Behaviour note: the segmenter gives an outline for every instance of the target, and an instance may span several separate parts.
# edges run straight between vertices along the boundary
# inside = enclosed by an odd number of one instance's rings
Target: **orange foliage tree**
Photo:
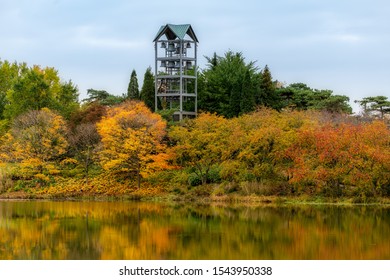
[[[292,160],[290,171],[293,175],[290,182],[295,185],[303,187],[310,192],[319,192],[334,196],[339,196],[350,193],[363,198],[380,194],[388,194],[390,182],[390,131],[383,122],[372,122],[374,123],[350,124],[343,124],[335,126],[329,124],[315,129],[309,129],[300,131],[299,137],[294,145],[287,150],[286,156]]]
[[[283,180],[289,176],[285,171],[285,162],[282,155],[289,146],[296,141],[297,135],[297,131],[303,127],[311,126],[315,126],[317,123],[315,115],[310,112],[287,111],[281,112],[265,108],[262,108],[252,113],[241,116],[237,119],[237,125],[242,130],[240,139],[236,139],[232,138],[231,141],[239,141],[241,146],[237,154],[237,158],[245,167],[246,171],[254,180],[271,179],[274,181],[279,179]]]
[[[97,123],[97,130],[101,137],[102,147],[100,154],[100,159],[103,169],[118,173],[136,173],[138,180],[138,187],[140,187],[141,176],[144,177],[157,170],[169,168],[167,161],[169,157],[165,151],[167,146],[163,143],[163,139],[166,133],[166,124],[160,116],[151,112],[142,102],[130,101],[108,109],[107,114],[101,121]]]

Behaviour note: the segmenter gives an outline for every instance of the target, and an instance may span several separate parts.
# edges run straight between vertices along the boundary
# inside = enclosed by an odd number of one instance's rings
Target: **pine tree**
[[[230,107],[225,114],[226,116],[231,117],[236,117],[240,114],[241,108],[240,109],[241,97],[241,83],[238,81],[236,81],[233,85],[231,90],[229,103],[229,107]]]
[[[130,99],[139,99],[140,97],[138,81],[136,72],[134,69],[131,74],[127,92],[127,98]]]
[[[254,61],[247,63],[245,61],[245,57],[240,53],[229,51],[223,57],[217,56],[215,52],[213,57],[206,57],[208,63],[207,68],[198,76],[201,77],[198,88],[199,99],[198,106],[199,110],[204,111],[213,112],[228,117],[238,116],[241,112],[241,108],[243,83],[246,73],[249,73],[250,77],[251,88],[255,88],[253,82],[255,81],[253,78],[257,69]]]
[[[140,98],[153,113],[155,110],[155,86],[154,75],[153,75],[151,67],[148,67],[144,75],[144,79],[142,88],[140,94]]]
[[[241,102],[240,106],[241,110],[241,113],[247,113],[253,111],[255,107],[255,101],[252,86],[250,75],[250,71],[248,69],[245,73],[242,86],[241,98]]]
[[[272,76],[270,71],[267,65],[266,65],[264,69],[261,73],[261,76],[259,89],[255,97],[256,105],[261,105],[273,108],[278,109],[280,104],[279,98],[276,91],[275,86],[272,80]]]
[[[359,103],[362,108],[365,115],[369,115],[374,112],[374,114],[378,115],[382,120],[386,114],[390,113],[390,102],[386,96],[375,96],[373,97],[366,97],[361,100],[356,100],[355,103]]]

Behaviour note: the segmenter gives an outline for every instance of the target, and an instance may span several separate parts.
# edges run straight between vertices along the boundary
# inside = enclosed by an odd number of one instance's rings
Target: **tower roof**
[[[165,26],[161,26],[154,40],[153,39],[154,42],[158,40],[162,35],[167,35],[165,36],[169,39],[167,40],[173,40],[178,39],[183,40],[185,36],[186,35],[187,35],[192,39],[197,42],[198,42],[197,38],[190,24],[182,24],[178,25],[170,24],[166,24]]]

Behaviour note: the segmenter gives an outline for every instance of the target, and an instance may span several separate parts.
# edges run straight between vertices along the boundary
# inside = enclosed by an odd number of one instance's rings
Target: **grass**
[[[161,193],[157,195],[143,195],[139,193],[135,193],[123,195],[98,195],[84,194],[86,195],[62,194],[57,196],[53,195],[48,195],[36,193],[28,193],[22,190],[23,191],[12,192],[8,192],[0,194],[0,199],[46,199],[51,200],[55,199],[66,200],[89,200],[110,201],[114,200],[135,201],[169,202],[209,203],[213,203],[253,205],[330,205],[385,205],[390,206],[390,198],[378,198],[366,203],[357,203],[351,198],[334,199],[319,197],[309,197],[305,195],[299,196],[275,196],[253,195],[244,195],[232,194],[220,196],[206,196],[202,197],[190,196],[182,196],[170,193]]]
[[[5,192],[8,190],[13,186],[13,182],[11,177],[9,174],[8,170],[4,167],[0,167],[0,194]]]
[[[286,195],[284,192],[286,188],[282,185],[273,185],[269,182],[264,181],[260,182],[250,182],[210,184],[193,187],[178,184],[171,186],[168,179],[165,183],[144,181],[140,189],[137,188],[134,180],[116,178],[109,176],[103,174],[90,179],[89,183],[85,185],[85,180],[81,178],[58,178],[54,184],[40,187],[30,187],[16,188],[13,183],[10,177],[5,170],[0,169],[0,199],[41,199],[106,200],[150,201],[167,202],[190,202],[213,203],[238,203],[248,205],[258,204],[271,205],[297,205],[301,204],[314,205],[390,205],[390,197],[377,197],[364,200],[354,197],[342,197],[334,198],[321,195],[310,195],[306,194],[296,195]]]

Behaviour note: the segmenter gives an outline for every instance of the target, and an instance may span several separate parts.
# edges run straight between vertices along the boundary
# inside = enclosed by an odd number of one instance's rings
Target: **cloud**
[[[333,39],[335,41],[350,43],[356,43],[361,41],[364,39],[360,36],[355,34],[343,34],[339,35],[335,35],[331,37],[334,37],[329,39]]]
[[[342,44],[346,43],[351,44],[358,43],[363,41],[363,37],[361,35],[350,33],[352,34],[345,33],[337,34],[329,33],[325,33],[323,34],[319,34],[311,35],[307,37],[302,40],[306,43],[315,43],[338,44]]]
[[[75,28],[74,34],[72,39],[73,43],[79,45],[83,45],[89,47],[105,49],[124,50],[130,50],[141,49],[147,47],[149,42],[144,39],[135,39],[131,40],[115,37],[108,35],[109,31],[102,28],[93,27],[91,26],[86,25]]]

